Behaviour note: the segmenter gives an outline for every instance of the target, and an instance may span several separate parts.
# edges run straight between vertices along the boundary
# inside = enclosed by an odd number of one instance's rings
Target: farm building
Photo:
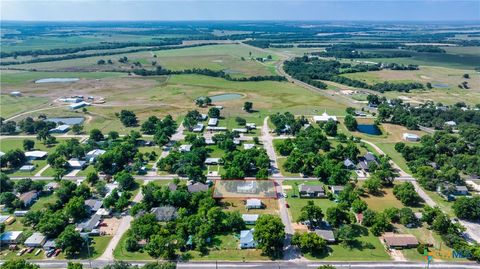
[[[242,249],[252,248],[256,248],[257,244],[258,243],[254,240],[253,233],[253,229],[249,230],[242,230],[240,234],[240,242],[239,247]]]
[[[406,142],[407,141],[415,142],[420,140],[420,137],[418,135],[409,133],[405,133],[403,134],[403,138]]]
[[[299,186],[299,193],[300,197],[305,198],[321,198],[325,197],[325,191],[323,186],[321,185],[310,185],[302,184],[300,185]]]
[[[20,91],[12,91],[11,93],[10,91],[10,96],[17,97],[23,96],[22,95]]]
[[[69,106],[70,109],[73,110],[81,108],[85,106],[89,106],[91,104],[83,101],[80,101],[82,102],[74,103],[70,105]]]
[[[46,237],[41,233],[33,233],[32,235],[25,240],[24,245],[28,247],[42,247],[44,244],[46,240]]]

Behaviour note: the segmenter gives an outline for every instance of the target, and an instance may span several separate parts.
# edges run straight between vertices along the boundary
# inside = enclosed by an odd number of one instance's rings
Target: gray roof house
[[[299,191],[300,197],[318,198],[322,198],[325,197],[325,191],[323,186],[321,185],[310,185],[302,184],[300,185],[299,186]]]
[[[332,243],[336,241],[335,238],[334,234],[332,230],[318,229],[317,228],[314,232],[319,236],[327,241],[327,242]]]
[[[177,211],[175,207],[171,206],[164,206],[160,207],[155,207],[151,209],[151,213],[153,213],[156,217],[157,221],[163,221],[161,222],[170,221],[176,218],[177,216]]]
[[[242,214],[242,218],[246,225],[247,224],[255,224],[259,217],[259,214]]]
[[[78,224],[77,227],[80,231],[85,232],[91,231],[92,230],[98,227],[99,224],[101,219],[101,216],[97,214],[94,214],[87,220],[83,222]]]
[[[36,200],[38,196],[38,192],[34,190],[27,192],[20,195],[19,197],[20,201],[22,201],[26,207],[30,205]]]
[[[355,169],[356,166],[355,165],[351,160],[347,158],[348,159],[345,159],[343,163],[345,167],[345,168],[350,169]]]
[[[187,186],[188,191],[191,193],[199,192],[203,191],[207,191],[209,187],[209,186],[205,184],[200,182],[197,182],[193,184]]]
[[[97,212],[102,206],[102,201],[94,199],[87,199],[89,200],[85,200],[85,204],[90,211],[91,212]]]
[[[242,230],[240,234],[240,240],[239,247],[242,249],[250,248],[254,248],[257,246],[257,242],[254,240],[253,233],[254,230],[252,229],[250,230]]]
[[[468,193],[468,188],[466,186],[456,185],[455,188],[455,195],[467,195]]]
[[[262,208],[262,203],[260,199],[247,199],[246,202],[246,208],[249,209],[255,209]]]
[[[56,248],[56,244],[54,240],[50,239],[52,240],[48,240],[44,243],[43,248],[43,249],[47,251],[51,249],[55,249]]]
[[[46,240],[46,237],[41,233],[33,233],[30,237],[25,240],[24,245],[28,247],[42,247],[44,244]]]

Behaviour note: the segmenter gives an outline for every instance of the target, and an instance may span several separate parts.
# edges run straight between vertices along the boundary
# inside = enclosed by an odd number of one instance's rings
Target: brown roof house
[[[408,248],[412,248],[417,247],[419,243],[416,237],[412,235],[408,234],[403,234],[385,233],[383,237],[383,241],[384,241],[387,247],[392,248],[399,249]]]
[[[34,190],[27,192],[20,195],[19,197],[20,201],[22,201],[25,206],[26,207],[27,207],[33,203],[37,198],[38,196],[38,192]]]

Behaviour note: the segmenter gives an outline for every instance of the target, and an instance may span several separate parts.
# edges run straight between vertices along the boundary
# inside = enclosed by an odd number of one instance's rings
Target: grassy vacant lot
[[[433,191],[429,191],[425,189],[424,188],[425,191],[428,195],[437,205],[442,211],[451,216],[453,216],[455,215],[452,208],[453,204],[453,202],[449,202],[447,201],[438,194],[437,192]]]
[[[324,214],[328,208],[336,206],[335,202],[328,199],[308,199],[296,197],[291,197],[294,193],[297,195],[299,194],[297,184],[298,186],[302,184],[311,185],[323,184],[323,183],[315,181],[290,180],[289,180],[283,182],[283,186],[291,186],[291,189],[286,191],[287,195],[287,202],[290,206],[289,210],[294,223],[298,218],[300,214],[301,208],[307,205],[308,201],[313,201],[315,205],[320,206]]]
[[[381,194],[376,196],[373,195],[369,195],[361,198],[368,204],[368,208],[369,208],[376,211],[382,211],[388,208],[401,208],[405,207],[393,194],[393,188],[383,188]],[[420,211],[420,207],[416,208],[412,208],[412,210],[416,211]]]

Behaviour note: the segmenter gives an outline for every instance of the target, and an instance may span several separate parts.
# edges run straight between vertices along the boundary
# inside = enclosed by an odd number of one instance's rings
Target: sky
[[[373,0],[368,1],[360,0],[215,0],[72,0],[0,0],[1,20],[54,21],[102,21],[115,20],[119,21],[140,20],[333,20],[356,21],[480,21],[480,0]]]

